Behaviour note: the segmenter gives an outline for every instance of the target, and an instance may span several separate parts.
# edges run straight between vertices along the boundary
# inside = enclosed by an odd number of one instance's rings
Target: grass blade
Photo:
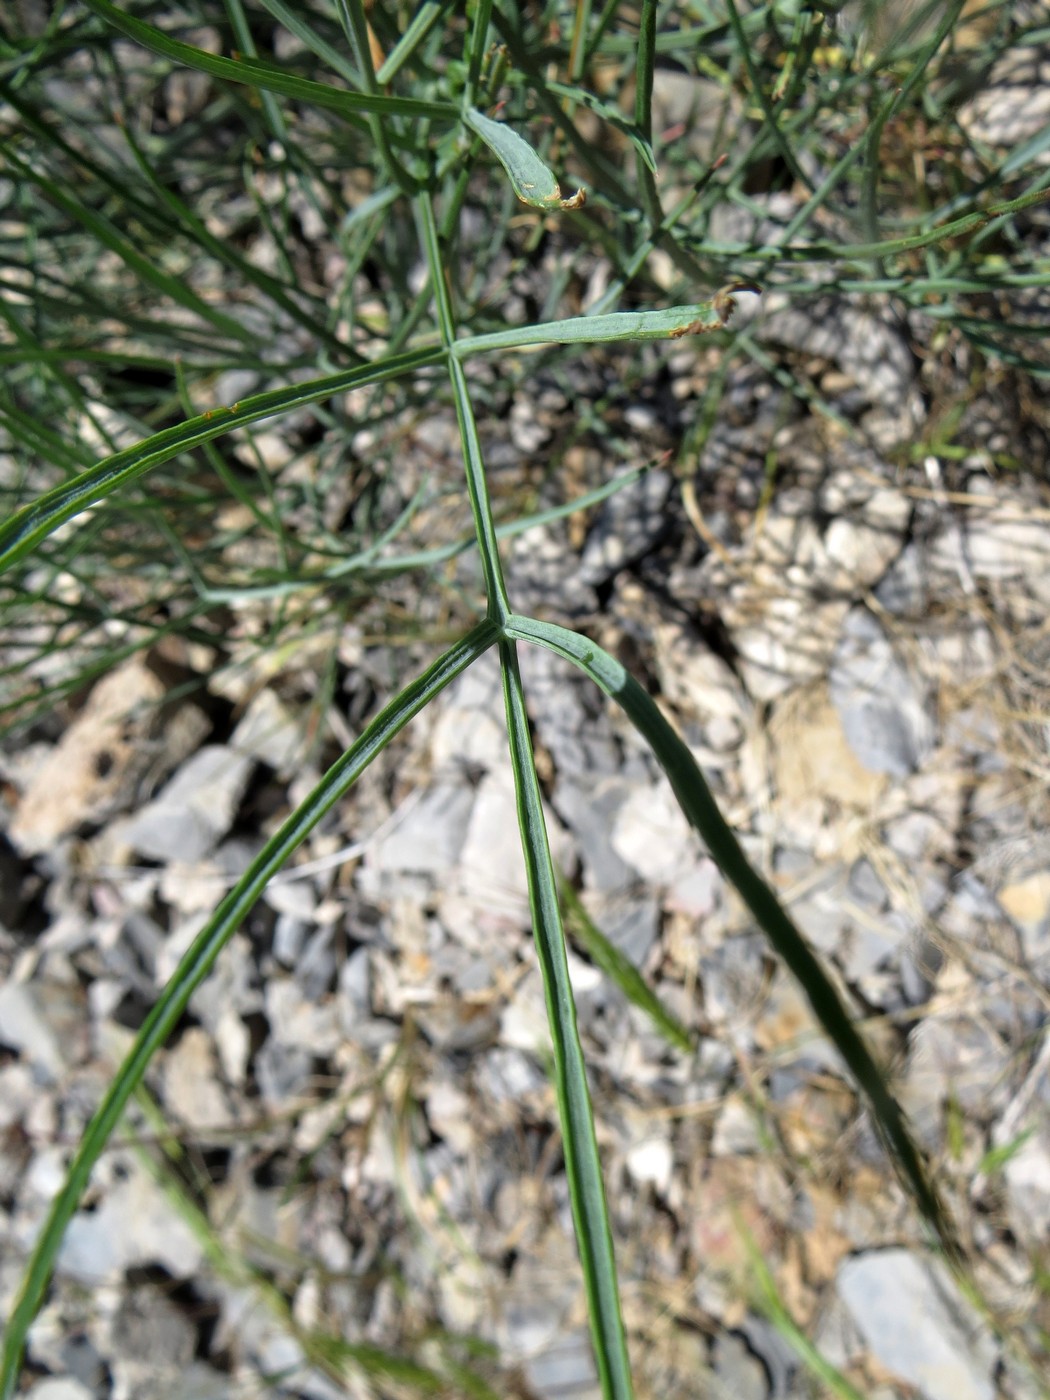
[[[695,1048],[693,1037],[682,1023],[663,1003],[650,987],[636,966],[611,941],[593,921],[575,891],[564,879],[560,883],[560,894],[566,917],[566,926],[572,940],[621,991],[630,1003],[644,1012],[663,1036],[676,1048],[690,1054]]]
[[[361,81],[361,74],[340,51],[326,41],[296,8],[279,0],[262,0],[263,5],[274,18],[299,39],[320,59],[352,86],[358,86]]]
[[[650,173],[656,175],[657,165],[650,140],[643,136],[638,129],[626,120],[621,112],[587,91],[551,80],[547,84],[547,90],[569,102],[585,107],[613,127],[631,143],[636,153]]]
[[[424,0],[392,51],[376,73],[376,78],[381,86],[391,82],[405,63],[409,61],[440,18],[443,11],[449,8],[450,0]]]
[[[75,1212],[93,1168],[151,1062],[227,942],[273,877],[317,824],[404,725],[499,637],[496,624],[485,619],[389,703],[334,765],[306,799],[270,839],[200,931],[140,1029],[134,1043],[87,1128],[35,1246],[5,1331],[0,1369],[0,1400],[11,1400],[15,1392],[26,1334],[44,1299],[66,1227]]]
[[[742,1221],[738,1219],[737,1226],[757,1284],[756,1304],[816,1379],[821,1382],[827,1394],[836,1396],[841,1400],[864,1400],[863,1396],[836,1367],[830,1363],[797,1324],[781,1295],[774,1278],[753,1237]]]

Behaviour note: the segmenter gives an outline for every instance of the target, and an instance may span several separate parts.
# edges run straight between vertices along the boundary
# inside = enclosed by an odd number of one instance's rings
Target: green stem
[[[794,179],[805,188],[811,188],[811,183],[802,170],[780,126],[774,106],[765,90],[734,0],[726,0],[727,11],[751,85],[753,93],[761,108],[774,145]]]
[[[468,493],[481,559],[489,616],[501,623],[512,612],[503,575],[497,536],[477,429],[462,362],[454,352],[456,325],[445,275],[433,205],[429,192],[422,190],[416,197],[414,203],[421,241],[425,250],[443,343],[445,347],[463,447]]]
[[[656,0],[643,0],[640,22],[635,97],[635,124],[642,138],[651,146],[652,138],[652,101],[654,77],[657,7]],[[663,225],[664,217],[653,172],[638,153],[635,154],[635,166],[644,209],[654,235]]]
[[[360,0],[338,0],[338,8],[368,94],[372,96],[380,95],[371,53],[367,22]],[[404,195],[412,196],[418,188],[418,181],[401,163],[394,154],[388,138],[387,124],[378,113],[368,113],[369,130],[387,171]]]
[[[556,877],[551,859],[515,645],[507,640],[499,648],[522,848],[524,853],[535,942],[542,975],[553,1050],[554,1072],[570,1198],[586,1293],[595,1355],[604,1400],[632,1400],[633,1389],[620,1304],[616,1266],[583,1053],[579,1039],[574,998],[569,973]]]
[[[475,10],[470,42],[468,75],[464,91],[464,108],[474,105],[476,92],[480,77],[492,14],[492,0],[478,0]]]

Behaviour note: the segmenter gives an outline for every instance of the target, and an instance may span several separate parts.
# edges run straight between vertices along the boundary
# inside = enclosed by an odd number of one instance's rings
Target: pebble
[[[838,1271],[837,1289],[868,1350],[883,1369],[917,1389],[923,1400],[995,1400],[993,1376],[998,1351],[995,1345],[942,1267],[902,1249],[890,1249],[857,1256],[845,1261]]]

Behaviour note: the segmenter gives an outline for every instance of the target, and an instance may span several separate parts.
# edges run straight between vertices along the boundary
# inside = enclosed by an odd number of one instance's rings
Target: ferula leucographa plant
[[[942,246],[1043,196],[1040,188],[979,209],[946,190],[943,212],[888,240],[876,230],[879,139],[945,44],[961,4],[932,8],[902,52],[869,123],[818,187],[799,157],[807,133],[857,92],[877,93],[880,74],[862,42],[833,29],[832,7],[718,4],[684,7],[581,3],[364,6],[363,0],[332,0],[306,8],[274,0],[166,8],[85,0],[55,7],[21,30],[2,19],[3,180],[24,232],[5,252],[2,418],[11,456],[36,465],[3,483],[11,509],[0,530],[8,616],[51,655],[52,669],[9,702],[12,715],[54,704],[127,653],[174,629],[207,643],[216,608],[239,591],[277,600],[283,627],[317,626],[318,608],[353,609],[382,588],[375,539],[348,544],[325,510],[341,466],[312,493],[264,472],[260,491],[215,446],[256,424],[311,414],[349,436],[332,405],[375,402],[400,385],[453,400],[485,601],[475,625],[387,703],[271,838],[207,921],[143,1023],[74,1154],[28,1265],[4,1337],[1,1395],[15,1395],[27,1331],[44,1300],[64,1231],[124,1110],[218,955],[274,875],[392,738],[483,653],[495,649],[501,666],[509,747],[579,1254],[603,1395],[633,1394],[614,1252],[518,658],[520,646],[546,647],[583,672],[625,712],[660,764],[687,818],[805,992],[855,1080],[930,1234],[953,1254],[953,1230],[900,1110],[833,984],[726,824],[690,752],[642,686],[586,636],[518,612],[507,587],[472,391],[476,367],[515,351],[724,336],[738,293],[797,278],[808,226],[858,177],[870,235],[862,242],[813,244],[813,261],[859,278],[886,277],[893,258],[927,251],[916,296],[927,296]],[[502,255],[511,219],[527,211],[533,242],[560,231],[609,260],[603,293],[580,314],[500,322],[498,298],[462,265],[458,230],[480,181],[492,216],[491,252]],[[688,156],[665,195],[651,105],[657,56],[688,48],[733,94],[748,91],[747,121],[717,159]],[[809,193],[776,247],[715,244],[709,237],[710,211],[780,173]],[[230,531],[223,502],[236,503],[272,546],[262,578],[215,579],[208,531]],[[216,196],[217,178],[244,214],[267,226],[272,259],[247,258]],[[292,252],[295,227],[338,250],[336,283],[326,288]],[[665,306],[646,272],[657,250],[686,294]],[[83,585],[74,610],[54,582],[72,575]],[[249,175],[279,192],[268,204],[253,195]],[[71,64],[81,86],[47,85]],[[219,383],[234,392],[194,412]],[[834,97],[818,80],[836,62]],[[361,293],[366,263],[377,292]]]

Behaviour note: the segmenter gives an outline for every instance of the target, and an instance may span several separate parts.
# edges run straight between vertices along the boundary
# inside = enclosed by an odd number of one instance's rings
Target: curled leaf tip
[[[531,198],[522,200],[522,203],[529,204],[535,209],[539,207],[546,209],[579,209],[587,198],[583,190],[579,189],[567,199],[561,198],[561,185],[554,185],[553,193],[543,196],[542,204],[537,200]],[[522,199],[522,195],[518,195],[518,199]]]
[[[691,309],[692,319],[685,321],[664,333],[673,339],[693,335],[706,334],[726,328],[736,308],[734,294],[744,291],[760,293],[762,288],[752,281],[738,280],[721,287],[709,301],[694,308],[680,308],[684,312]]]
[[[747,280],[738,280],[727,284],[720,288],[712,300],[712,304],[723,328],[727,325],[736,308],[734,294],[745,291],[761,294],[762,289],[758,284]]]
[[[576,209],[582,205],[585,197],[582,189],[564,200],[554,175],[524,138],[505,124],[469,106],[463,113],[464,123],[485,142],[507,172],[517,197],[530,207],[546,210]]]

